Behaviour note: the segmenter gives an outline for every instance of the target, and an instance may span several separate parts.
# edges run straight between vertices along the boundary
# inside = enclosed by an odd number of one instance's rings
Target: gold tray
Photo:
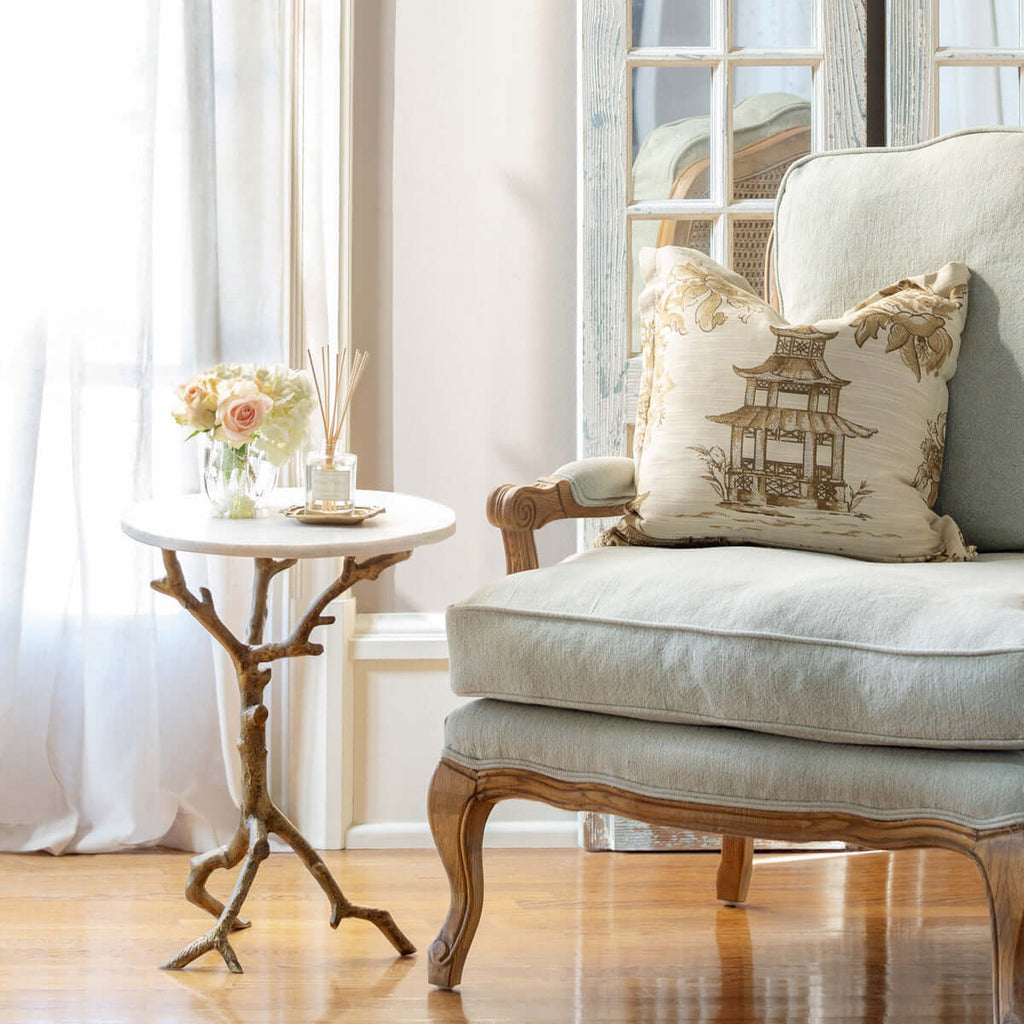
[[[338,526],[355,526],[386,511],[383,506],[356,506],[347,511],[331,512],[308,510],[302,505],[297,505],[282,510],[282,515],[302,523],[307,524]]]

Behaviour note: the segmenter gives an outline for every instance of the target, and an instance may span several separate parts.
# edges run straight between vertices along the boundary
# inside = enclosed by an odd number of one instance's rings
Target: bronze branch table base
[[[241,731],[238,744],[242,765],[243,792],[240,824],[231,842],[193,858],[185,892],[187,900],[218,918],[214,927],[184,948],[161,967],[180,969],[211,949],[220,953],[231,973],[244,973],[228,938],[230,932],[251,926],[239,914],[261,863],[269,854],[268,833],[275,833],[293,849],[326,894],[331,906],[330,926],[335,929],[344,918],[359,918],[375,924],[403,957],[416,949],[397,926],[388,911],[354,905],[344,895],[320,856],[274,803],[267,790],[267,750],[264,731],[269,712],[261,697],[271,678],[271,670],[260,666],[282,659],[322,654],[323,646],[309,639],[315,626],[332,624],[335,619],[322,613],[329,604],[358,581],[375,579],[383,570],[410,557],[410,551],[379,555],[360,562],[346,556],[342,575],[320,595],[285,642],[263,643],[269,584],[275,575],[293,566],[297,560],[256,557],[251,614],[246,643],[236,638],[218,616],[208,588],[201,588],[199,599],[187,589],[175,550],[162,549],[166,576],[150,584],[154,589],[175,599],[227,650],[235,667],[241,698]],[[206,882],[214,870],[234,868],[240,861],[242,865],[226,906],[206,890]]]

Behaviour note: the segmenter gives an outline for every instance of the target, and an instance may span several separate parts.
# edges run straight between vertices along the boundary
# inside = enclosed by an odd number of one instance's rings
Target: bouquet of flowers
[[[310,375],[278,364],[221,364],[190,379],[178,389],[178,401],[172,416],[179,424],[191,429],[190,438],[203,433],[210,441],[204,454],[203,483],[218,516],[243,517],[253,516],[263,491],[270,489],[276,480],[276,469],[301,447],[307,435],[311,415],[317,403]],[[269,474],[260,472],[261,463],[274,467]]]
[[[178,390],[178,404],[173,415],[178,423],[193,430],[189,437],[206,432],[237,450],[250,444],[279,467],[301,446],[307,434],[310,416],[317,404],[309,374],[280,365],[221,364],[192,378]]]

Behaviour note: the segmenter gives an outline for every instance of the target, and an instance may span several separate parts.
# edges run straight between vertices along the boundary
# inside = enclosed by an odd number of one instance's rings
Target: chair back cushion
[[[794,164],[784,179],[776,208],[776,271],[782,313],[792,323],[811,323],[854,302],[896,277],[925,272],[950,261],[964,261],[971,270],[971,298],[956,375],[950,383],[945,462],[937,511],[955,518],[967,539],[981,550],[1024,550],[1024,129],[969,130],[904,149],[869,149],[811,155]]]

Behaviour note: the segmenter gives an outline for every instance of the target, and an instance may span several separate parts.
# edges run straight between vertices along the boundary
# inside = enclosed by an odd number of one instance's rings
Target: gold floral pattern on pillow
[[[693,318],[698,328],[707,333],[726,323],[733,312],[745,324],[754,310],[766,304],[747,289],[740,288],[716,274],[691,263],[687,263],[673,269],[669,276],[668,284],[658,304],[666,323],[677,333],[686,333],[684,312],[693,308]]]
[[[945,448],[946,415],[944,411],[927,424],[926,435],[919,446],[923,457],[914,479],[914,484],[930,509],[937,501]]]
[[[946,324],[957,315],[966,300],[967,285],[952,287],[948,296],[939,296],[926,285],[903,279],[855,307],[862,313],[849,322],[855,329],[855,341],[861,346],[884,331],[887,352],[897,351],[919,381],[923,372],[937,375],[953,351],[953,342]]]

